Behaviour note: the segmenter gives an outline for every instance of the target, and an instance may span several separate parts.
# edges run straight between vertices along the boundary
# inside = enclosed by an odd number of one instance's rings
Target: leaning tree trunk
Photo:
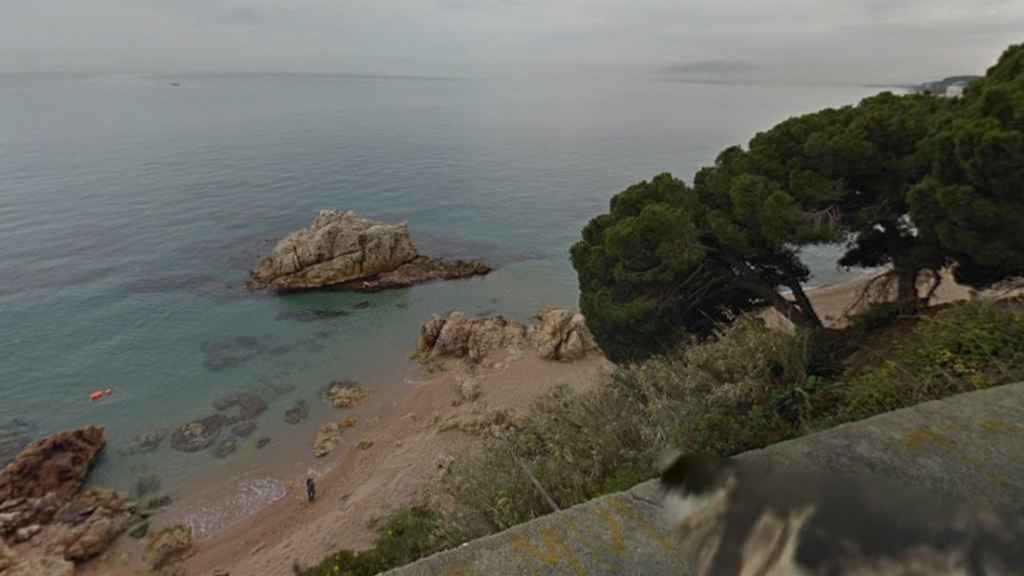
[[[919,307],[921,302],[917,286],[917,282],[919,271],[917,268],[912,269],[896,267],[893,272],[895,274],[897,287],[896,302],[900,309],[907,311],[911,311],[915,310]]]
[[[821,329],[823,325],[806,295],[798,283],[789,286],[796,300],[790,300],[784,297],[775,290],[771,290],[767,298],[775,310],[799,328],[813,330]]]
[[[799,282],[793,282],[789,287],[805,319],[805,324],[801,327],[816,329],[822,328],[823,324],[810,301]]]

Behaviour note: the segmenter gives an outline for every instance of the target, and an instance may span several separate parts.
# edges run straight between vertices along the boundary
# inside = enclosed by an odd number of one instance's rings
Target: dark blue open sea
[[[109,447],[91,480],[130,491],[139,477],[157,474],[171,494],[219,483],[229,485],[232,505],[248,506],[277,496],[284,471],[311,466],[308,443],[324,410],[317,391],[332,379],[355,378],[372,392],[364,413],[372,413],[411,386],[409,360],[421,322],[433,313],[458,308],[472,313],[496,311],[521,319],[545,304],[575,306],[578,289],[567,251],[587,219],[606,209],[610,196],[634,182],[668,170],[687,179],[721,150],[793,114],[855,102],[873,90],[851,86],[718,85],[631,79],[515,81],[284,75],[173,77],[123,75],[82,77],[0,76],[0,435],[5,445],[82,424],[102,424],[108,428]],[[369,296],[327,293],[274,297],[251,295],[241,287],[248,270],[285,233],[308,224],[319,208],[352,209],[365,216],[390,221],[407,220],[421,251],[435,256],[484,257],[500,268],[486,279],[435,284]],[[225,459],[161,448],[147,454],[120,454],[133,436],[212,414],[214,400],[242,389],[260,394],[269,404],[256,434]],[[833,257],[826,251],[811,256],[818,283],[838,279]],[[281,414],[299,398],[313,409],[308,421],[289,427]],[[114,395],[94,404],[87,399],[93,390],[110,388]],[[263,451],[253,445],[263,435],[273,440]]]

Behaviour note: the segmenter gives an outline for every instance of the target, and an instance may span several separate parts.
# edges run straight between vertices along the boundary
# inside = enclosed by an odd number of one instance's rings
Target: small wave
[[[236,486],[232,495],[214,502],[199,503],[183,514],[184,521],[192,530],[194,535],[199,539],[207,538],[238,522],[286,496],[288,492],[284,482],[270,477],[241,480]]]

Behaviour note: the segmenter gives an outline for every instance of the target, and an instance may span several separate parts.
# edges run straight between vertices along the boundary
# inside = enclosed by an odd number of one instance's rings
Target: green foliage
[[[349,550],[342,550],[326,558],[318,566],[302,571],[303,576],[371,576],[411,562],[443,549],[447,543],[441,524],[441,514],[424,504],[411,507],[401,508],[387,517],[375,523],[376,538],[373,547],[366,551],[356,552]]]
[[[869,332],[895,324],[900,318],[903,313],[903,309],[900,303],[892,302],[881,302],[873,305],[863,312],[852,318],[852,325],[856,331],[863,333]]]
[[[871,366],[851,374],[836,401],[835,416],[842,420],[856,419],[934,399],[1016,380],[1024,376],[1024,313],[1004,304],[974,302],[955,306],[918,318],[909,334],[898,330],[894,336],[865,346],[866,354],[862,359]]]
[[[914,222],[931,233],[958,264],[955,275],[958,281],[978,287],[986,287],[1006,277],[1024,274],[1024,235],[1019,234],[1024,217],[1024,44],[1009,48],[982,80],[973,83],[953,113],[945,115],[926,143],[932,165],[931,174],[910,192],[909,197]]]
[[[600,346],[612,360],[637,360],[666,350],[691,335],[706,336],[719,323],[735,313],[779,303],[778,286],[797,287],[809,274],[797,258],[791,245],[816,239],[821,234],[808,225],[791,197],[769,179],[743,174],[734,177],[729,174],[734,157],[727,153],[720,160],[720,166],[703,171],[694,190],[666,173],[630,187],[612,199],[609,213],[595,218],[582,230],[582,240],[571,248],[572,262],[578,274],[581,292],[580,306]],[[800,310],[810,323],[818,323],[812,310]]]
[[[942,269],[950,260],[940,248],[934,235],[925,233],[910,221],[906,192],[929,172],[929,162],[921,147],[937,117],[950,106],[949,101],[922,95],[899,96],[884,93],[864,100],[856,106],[835,110],[831,109],[790,119],[753,138],[750,143],[750,159],[745,169],[777,181],[806,211],[833,209],[839,217],[837,225],[847,240],[847,249],[838,264],[848,267],[894,266],[900,278],[899,298],[916,299],[914,288],[917,271]]]
[[[803,335],[788,335],[767,329],[761,321],[745,317],[725,327],[703,344],[682,346],[666,355],[620,369],[589,391],[575,393],[561,386],[538,400],[518,427],[505,436],[488,439],[482,451],[455,460],[445,481],[445,491],[490,531],[501,530],[551,512],[550,506],[525,473],[524,466],[535,477],[561,509],[609,492],[627,488],[656,474],[656,461],[665,448],[684,446],[733,453],[795,435],[800,428],[773,411],[771,401],[779,392],[815,385],[816,377],[807,375],[812,341]]]

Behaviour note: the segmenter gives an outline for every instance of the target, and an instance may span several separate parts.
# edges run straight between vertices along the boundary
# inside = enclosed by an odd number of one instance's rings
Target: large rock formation
[[[585,319],[581,313],[557,308],[546,308],[533,317],[540,322],[530,329],[530,338],[541,357],[549,360],[570,361],[581,359],[591,352],[599,349],[596,342],[586,325]]]
[[[266,287],[279,291],[306,290],[327,287],[336,287],[360,291],[372,291],[406,286],[431,280],[461,278],[488,273],[490,269],[483,262],[473,261],[446,262],[419,255],[405,224],[388,224],[358,217],[351,211],[322,210],[309,227],[290,234],[278,243],[270,256],[261,260],[251,275],[249,286],[256,288]]]
[[[135,505],[125,500],[114,491],[100,488],[90,488],[82,492],[58,513],[57,518],[59,523],[54,527],[60,535],[59,539],[64,546],[64,558],[71,561],[80,562],[99,555],[137,519]]]
[[[446,357],[465,358],[477,364],[491,353],[501,349],[515,351],[528,344],[527,327],[498,315],[485,318],[469,319],[462,312],[454,311],[443,317],[436,315],[423,324],[417,346],[417,353],[422,360],[434,359]]]
[[[136,507],[113,491],[97,488],[81,491],[82,485],[97,456],[106,444],[102,427],[88,427],[52,435],[28,446],[0,474],[0,541],[5,544],[4,553],[0,555],[0,565],[7,561],[10,574],[73,574],[73,562],[85,561],[101,553],[138,518]]]
[[[0,474],[0,502],[18,498],[41,498],[51,492],[64,501],[77,492],[88,473],[94,460],[105,445],[104,431],[102,427],[91,426],[85,428],[54,434],[27,446]]]
[[[445,316],[435,315],[422,325],[417,345],[417,355],[420,360],[427,361],[445,358],[461,358],[473,363],[480,363],[492,353],[502,350],[515,354],[524,348],[534,348],[543,359],[559,361],[572,361],[580,359],[598,348],[581,314],[564,309],[546,308],[535,316],[539,323],[528,327],[498,315],[484,318],[470,319],[461,312],[452,312]]]

